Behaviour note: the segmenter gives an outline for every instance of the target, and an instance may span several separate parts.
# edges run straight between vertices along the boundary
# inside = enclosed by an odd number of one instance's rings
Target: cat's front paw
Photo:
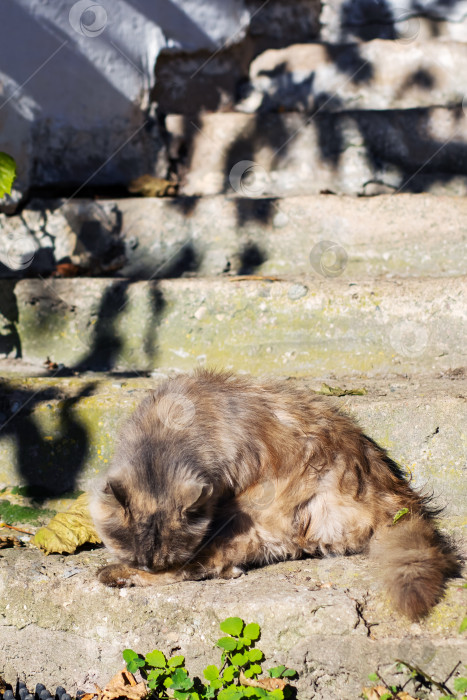
[[[109,565],[102,568],[97,572],[97,577],[100,582],[109,587],[130,587],[135,585],[134,569],[122,564],[112,564],[114,565]]]
[[[237,578],[244,574],[244,570],[238,566],[232,565],[223,569],[220,574],[220,577],[226,579]]]

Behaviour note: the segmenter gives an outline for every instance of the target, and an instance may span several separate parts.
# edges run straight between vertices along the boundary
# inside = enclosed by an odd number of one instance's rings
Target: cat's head
[[[213,486],[188,475],[173,482],[169,493],[164,489],[158,494],[138,488],[120,475],[110,475],[97,486],[91,498],[90,510],[97,530],[105,545],[118,559],[126,564],[151,571],[158,571],[183,565],[194,557],[208,531],[211,519]]]

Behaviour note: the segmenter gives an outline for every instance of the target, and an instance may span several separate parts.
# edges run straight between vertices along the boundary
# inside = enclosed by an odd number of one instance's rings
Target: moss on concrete
[[[11,525],[22,524],[27,524],[29,523],[34,525],[42,523],[55,515],[56,511],[47,508],[24,506],[12,503],[8,500],[2,499],[0,502],[0,521],[4,522]]]
[[[64,303],[50,305],[51,290],[47,288],[47,297],[37,280],[18,283],[19,333],[25,359],[43,363],[47,356],[56,362],[100,369],[116,368],[141,372],[156,367],[190,369],[199,362],[253,372],[287,373],[302,376],[327,370],[339,373],[424,370],[462,365],[463,339],[467,331],[467,320],[462,301],[463,280],[407,280],[397,285],[389,281],[351,283],[340,280],[316,280],[313,276],[279,282],[212,280],[173,280],[127,283],[95,279],[82,280],[78,299],[71,280],[58,280],[48,283]],[[426,337],[426,342],[415,357],[394,341],[394,328],[408,321]],[[298,285],[304,288],[303,296],[297,296],[294,291]],[[105,299],[113,299],[115,306],[106,307]],[[103,308],[94,308],[100,298]]]

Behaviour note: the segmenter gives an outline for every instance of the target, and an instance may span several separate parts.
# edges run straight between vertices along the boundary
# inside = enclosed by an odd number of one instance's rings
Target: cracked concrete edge
[[[464,225],[467,209],[466,200],[439,196],[406,194],[394,198],[388,194],[372,198],[301,196],[279,199],[236,199],[226,196],[212,196],[188,202],[185,198],[169,199],[150,198],[110,200],[34,201],[19,215],[10,218],[0,214],[0,260],[4,265],[0,277],[19,277],[33,273],[47,275],[53,271],[57,262],[68,258],[83,266],[94,264],[90,259],[105,256],[120,262],[119,275],[134,277],[164,276],[176,263],[192,275],[221,275],[228,269],[236,275],[248,264],[256,273],[281,275],[313,273],[311,255],[314,247],[323,241],[330,241],[343,248],[347,257],[344,277],[351,279],[367,276],[386,276],[455,275],[465,272],[466,254]],[[378,234],[384,226],[384,239]]]
[[[446,597],[422,623],[411,623],[394,614],[379,587],[377,574],[364,556],[284,562],[259,569],[233,581],[186,582],[161,588],[112,590],[104,588],[94,578],[95,569],[109,558],[104,549],[66,557],[44,556],[36,550],[5,550],[0,560],[0,581],[3,587],[0,602],[0,644],[3,650],[3,671],[9,675],[26,673],[33,682],[62,683],[71,688],[91,686],[94,681],[101,685],[122,666],[121,653],[127,646],[145,654],[154,647],[169,652],[177,649],[186,656],[188,667],[196,674],[220,655],[214,649],[215,640],[221,635],[217,625],[224,617],[235,615],[260,623],[263,629],[259,647],[265,652],[269,667],[283,662],[301,673],[299,698],[355,698],[370,673],[380,665],[387,667],[399,656],[419,664],[435,675],[446,673],[467,651],[467,639],[457,632],[467,601],[467,593],[459,579],[450,584]]]
[[[336,371],[340,374],[397,372],[404,373],[442,371],[463,366],[465,362],[466,309],[463,301],[467,278],[385,280],[348,282],[345,278],[325,279],[306,276],[279,281],[254,280],[181,279],[140,282],[106,279],[82,279],[22,280],[12,285],[0,284],[6,322],[16,314],[17,321],[9,324],[2,340],[8,354],[20,353],[25,360],[43,364],[47,359],[77,369],[149,372],[156,368],[176,367],[186,370],[200,364],[256,373],[269,372],[276,375],[285,371],[302,377]]]

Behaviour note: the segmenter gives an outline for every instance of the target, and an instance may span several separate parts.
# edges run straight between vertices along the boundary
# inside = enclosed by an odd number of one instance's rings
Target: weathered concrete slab
[[[428,108],[409,110],[361,110],[332,113],[317,112],[310,116],[296,113],[266,114],[217,113],[204,115],[187,123],[180,115],[171,115],[165,120],[172,138],[171,155],[180,161],[183,178],[181,193],[188,195],[207,195],[230,193],[248,197],[293,195],[326,192],[349,194],[374,194],[392,192],[430,192],[436,194],[465,194],[467,190],[467,116],[461,106],[450,108]]]
[[[361,44],[357,51],[354,45],[297,44],[278,50],[270,50],[261,54],[251,63],[249,73],[250,80],[243,88],[243,98],[235,108],[248,113],[273,111],[334,112],[355,109],[366,110],[409,109],[445,105],[461,104],[466,97],[467,71],[467,43],[445,43],[434,40],[407,44],[380,40]]]
[[[390,195],[368,198],[317,196],[248,199],[220,196],[192,199],[135,198],[112,200],[35,201],[18,216],[0,216],[0,277],[9,278],[50,274],[59,262],[73,261],[82,268],[82,274],[95,274],[106,269],[114,270],[114,274],[140,279],[193,275],[221,275],[227,270],[234,274],[250,273],[275,275],[306,274],[313,270],[310,256],[314,247],[327,240],[345,248],[346,257],[345,276],[350,279],[372,276],[452,276],[463,274],[467,268],[467,200],[463,198],[406,194],[396,197]]]
[[[123,666],[121,652],[129,647],[144,654],[157,647],[168,653],[174,649],[185,656],[190,672],[200,674],[208,663],[218,662],[219,656],[213,646],[219,635],[218,623],[227,616],[237,615],[249,621],[258,621],[262,628],[260,646],[271,666],[284,663],[300,671],[299,697],[303,699],[354,700],[367,682],[367,675],[379,668],[390,678],[393,661],[398,657],[421,666],[434,676],[444,678],[458,661],[466,659],[467,639],[457,631],[465,610],[467,592],[461,588],[462,580],[451,581],[446,597],[423,623],[411,624],[394,614],[377,583],[377,574],[364,557],[352,557],[281,563],[251,572],[239,579],[227,581],[187,582],[159,588],[109,590],[95,580],[95,570],[108,560],[105,551],[99,550],[66,557],[52,555],[46,558],[39,551],[32,550],[3,550],[0,560],[0,647],[2,651],[2,674],[12,683],[18,675],[26,678],[29,686],[39,681],[51,686],[62,684],[72,693],[78,688],[92,690],[94,681],[102,686]]]
[[[3,105],[0,117],[0,149],[14,156],[18,162],[17,198],[31,187],[52,186],[74,190],[86,185],[125,185],[133,178],[146,172],[158,172],[162,177],[169,166],[156,119],[148,119],[151,86],[154,82],[154,67],[159,53],[176,49],[190,53],[204,50],[205,55],[196,68],[198,75],[205,70],[211,56],[227,45],[242,45],[249,30],[258,48],[289,44],[298,22],[311,38],[319,31],[320,0],[293,0],[286,6],[277,0],[265,3],[258,0],[223,0],[222,7],[213,6],[211,2],[162,3],[156,7],[151,0],[143,0],[137,5],[87,4],[58,0],[51,6],[38,0],[20,0],[13,4],[0,6],[2,78],[0,84]],[[167,89],[177,89],[178,74],[174,72],[166,78]],[[224,64],[219,71],[229,72],[229,65]],[[19,34],[23,37],[20,46],[16,39]],[[186,76],[188,83],[193,71]]]
[[[451,3],[446,3],[441,0],[435,0],[425,3],[413,3],[406,0],[387,0],[383,3],[371,0],[353,0],[349,2],[342,0],[323,0],[321,15],[321,39],[326,42],[339,43],[361,42],[379,38],[396,41],[408,45],[417,40],[427,40],[434,38],[449,41],[467,41],[467,5],[464,0]]]
[[[179,279],[133,283],[127,280],[95,279],[3,280],[0,284],[0,303],[6,331],[0,338],[4,354],[42,364],[48,359],[78,371],[87,369],[138,372],[171,367],[189,369],[199,363],[255,372],[288,373],[301,376],[324,372],[377,374],[383,372],[441,371],[465,365],[467,310],[465,304],[467,281],[465,277],[449,278],[361,281],[346,278],[339,247],[329,262],[319,246],[312,275],[275,281],[243,279]]]
[[[247,79],[249,62],[266,48],[276,48],[299,42],[306,42],[319,38],[321,3],[317,0],[290,0],[286,4],[280,0],[249,0],[245,5],[245,10],[249,12],[249,25],[239,17],[238,27],[216,49],[172,46],[160,52],[155,67],[155,79],[151,97],[162,114],[172,113],[194,115],[203,111],[232,110],[238,98],[238,85]],[[218,19],[230,17],[225,4],[217,15]]]
[[[14,374],[0,382],[0,484],[42,487],[50,492],[65,491],[87,487],[96,474],[107,467],[112,457],[116,435],[123,420],[131,414],[149,389],[153,388],[164,374],[157,372],[154,377],[115,378],[91,374],[77,377],[40,377],[26,379]],[[358,420],[368,435],[389,450],[391,456],[411,474],[417,486],[434,492],[437,504],[446,508],[444,515],[452,530],[467,526],[467,436],[465,427],[467,415],[467,381],[465,370],[460,369],[443,377],[421,376],[409,379],[400,376],[385,380],[320,376],[313,380],[300,380],[311,390],[319,391],[323,380],[334,386],[350,389],[366,389],[366,395],[335,398],[336,405],[342,406]],[[261,374],[268,374],[263,366]]]

